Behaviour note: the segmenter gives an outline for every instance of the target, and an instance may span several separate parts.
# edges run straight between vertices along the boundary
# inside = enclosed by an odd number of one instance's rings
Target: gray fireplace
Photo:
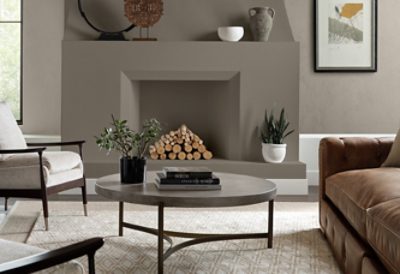
[[[299,103],[299,44],[291,40],[291,35],[282,1],[258,1],[275,7],[281,14],[273,32],[278,33],[271,36],[272,42],[260,43],[248,41],[229,43],[217,41],[193,41],[193,39],[180,41],[134,42],[113,42],[85,41],[81,34],[71,35],[74,29],[68,27],[77,24],[73,9],[70,10],[70,20],[67,21],[67,38],[75,38],[63,41],[62,128],[62,136],[64,140],[84,138],[88,141],[86,148],[86,164],[89,176],[96,177],[118,170],[117,163],[118,155],[107,156],[96,147],[93,136],[109,123],[111,114],[128,120],[132,127],[137,128],[144,119],[154,117],[161,121],[165,129],[169,131],[185,124],[204,139],[209,148],[216,157],[210,161],[150,161],[149,169],[157,169],[166,165],[207,165],[217,171],[233,172],[250,174],[272,179],[305,179],[305,165],[298,161]],[[281,107],[285,107],[291,126],[297,132],[287,139],[288,151],[285,164],[267,164],[262,161],[260,141],[257,128],[262,122],[265,109],[274,107],[279,111]],[[239,4],[225,14],[221,11],[221,24],[225,22],[235,13],[247,16],[243,1],[223,1]],[[168,5],[176,5],[174,9],[168,9],[168,16],[181,16],[179,12],[179,1],[171,1]],[[192,2],[193,5],[216,5],[212,0]]]

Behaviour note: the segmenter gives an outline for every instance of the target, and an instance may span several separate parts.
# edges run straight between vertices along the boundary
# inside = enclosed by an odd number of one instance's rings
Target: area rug
[[[274,221],[274,249],[267,249],[267,240],[241,240],[207,243],[186,248],[174,254],[165,261],[165,273],[213,273],[217,274],[230,273],[340,273],[328,245],[318,229],[318,203],[276,203]],[[96,273],[157,273],[157,237],[140,232],[124,229],[124,237],[118,237],[118,204],[110,202],[93,202],[89,204],[89,217],[82,216],[82,204],[74,202],[52,202],[50,205],[49,232],[44,231],[43,216],[39,216],[27,241],[30,244],[48,249],[52,249],[95,236],[105,237],[105,245],[96,253]],[[254,206],[208,210],[204,209],[166,209],[165,216],[166,229],[189,232],[216,233],[234,233],[265,232],[267,225],[267,203]],[[125,221],[152,227],[157,226],[157,210],[153,207],[126,205]],[[86,259],[81,257],[81,262],[86,266]]]

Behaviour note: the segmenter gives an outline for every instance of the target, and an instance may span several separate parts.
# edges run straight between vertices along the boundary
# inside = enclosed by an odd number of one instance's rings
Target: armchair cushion
[[[39,158],[37,153],[30,153],[28,154],[24,154],[14,155],[5,161],[0,162],[0,189],[41,189],[40,180]],[[43,154],[43,166],[45,182],[47,186],[52,186],[79,179],[83,177],[83,164],[80,157],[77,153],[66,151],[50,151]]]
[[[0,264],[3,263],[8,262],[26,257],[48,251],[43,249],[25,244],[10,241],[2,240],[0,238]],[[84,269],[80,263],[76,261],[70,261],[70,262],[53,267],[38,273],[63,273],[80,274],[85,273]]]
[[[70,170],[79,167],[82,163],[81,159],[79,154],[73,152],[67,151],[45,151],[43,154],[43,165],[49,170],[50,174],[57,173]],[[30,153],[26,154],[17,154],[13,155],[5,161],[0,162],[0,168],[22,167],[35,166],[39,165],[39,157],[37,153]]]
[[[20,129],[8,105],[4,102],[0,102],[0,150],[13,149],[24,149],[27,147],[26,142]],[[10,155],[0,155],[0,161],[3,161],[12,156]]]

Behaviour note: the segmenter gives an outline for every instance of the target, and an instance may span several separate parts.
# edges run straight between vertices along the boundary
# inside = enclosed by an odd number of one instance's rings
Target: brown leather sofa
[[[381,164],[385,161],[393,143],[393,139],[347,138],[326,138],[321,141],[319,154],[320,172],[320,221],[321,229],[331,247],[339,265],[345,273],[357,274],[388,273],[400,273],[400,168],[380,168]]]

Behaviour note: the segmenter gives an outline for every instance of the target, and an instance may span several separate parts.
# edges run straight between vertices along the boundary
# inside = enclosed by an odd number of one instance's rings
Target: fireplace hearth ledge
[[[183,161],[175,160],[148,160],[148,165],[147,169],[151,171],[160,170],[166,166],[176,166],[180,167],[195,166],[205,166],[216,172],[222,172],[243,174],[268,179],[306,179],[306,166],[304,163],[297,161],[289,161],[277,164],[260,162],[236,161],[221,159],[214,159],[210,160],[189,161],[185,160]],[[95,178],[107,175],[111,173],[117,173],[119,169],[117,162],[113,163],[99,162],[89,162],[85,164],[86,172],[88,177]]]

